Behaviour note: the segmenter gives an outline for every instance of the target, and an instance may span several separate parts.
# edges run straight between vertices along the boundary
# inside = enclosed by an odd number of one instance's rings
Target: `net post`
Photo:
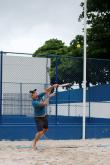
[[[58,88],[56,88],[56,125],[57,123],[58,111]],[[55,67],[56,73],[56,83],[58,83],[58,58],[56,56],[56,69]]]
[[[85,125],[86,121],[86,32],[87,34],[86,25],[86,20],[87,14],[86,16],[87,10],[87,0],[84,0],[84,49],[83,64],[83,121],[82,126],[83,124],[82,129],[82,139],[86,140],[85,139],[86,135],[85,136],[86,130],[86,123]]]
[[[0,51],[0,120],[1,122],[2,112],[2,80],[3,66],[3,51]]]

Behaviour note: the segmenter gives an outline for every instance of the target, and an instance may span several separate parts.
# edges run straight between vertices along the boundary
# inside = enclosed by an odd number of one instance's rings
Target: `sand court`
[[[80,140],[61,140],[57,141],[53,140],[41,140],[38,144],[37,150],[33,151],[31,147],[32,142],[30,141],[0,141],[0,165],[50,165],[77,165],[109,165],[110,163],[110,139],[102,139],[98,140],[94,139],[92,140],[84,140],[86,141]]]

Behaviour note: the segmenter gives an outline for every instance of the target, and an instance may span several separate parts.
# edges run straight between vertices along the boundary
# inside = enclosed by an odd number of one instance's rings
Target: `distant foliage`
[[[87,62],[87,87],[91,84],[105,84],[110,83],[110,61],[102,60],[94,60],[94,58],[103,59],[110,59],[110,0],[87,0],[87,22],[88,26],[87,31],[87,57],[93,59],[88,59]],[[61,83],[75,83],[79,84],[80,87],[82,87],[83,77],[83,51],[84,39],[82,35],[78,35],[71,41],[69,46],[66,46],[64,42],[60,40],[56,39],[51,39],[45,42],[44,45],[37,49],[33,55],[35,57],[39,55],[48,55],[48,57],[51,55],[62,55],[62,58],[57,58],[58,72],[58,82]],[[52,57],[54,58],[51,58],[51,67],[50,71],[51,83],[54,83],[56,80],[56,57]],[[81,22],[84,17],[84,4],[82,1],[81,5],[82,9],[82,12],[79,17],[79,22],[80,20]],[[65,56],[68,56],[73,58],[65,58]],[[78,44],[80,44],[80,47],[77,47]]]

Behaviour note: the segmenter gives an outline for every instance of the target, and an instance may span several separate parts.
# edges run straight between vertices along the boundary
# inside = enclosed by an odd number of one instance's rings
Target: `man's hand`
[[[46,94],[47,93],[51,93],[51,92],[54,88],[58,88],[59,84],[55,84],[51,86],[50,87],[45,89]]]
[[[54,88],[58,88],[59,84],[54,84],[53,86]]]

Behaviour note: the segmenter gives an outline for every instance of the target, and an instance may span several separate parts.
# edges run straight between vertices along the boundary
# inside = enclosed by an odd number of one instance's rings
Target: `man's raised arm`
[[[51,92],[54,88],[58,88],[59,85],[57,84],[55,84],[45,89],[46,94],[47,93],[51,93]]]

